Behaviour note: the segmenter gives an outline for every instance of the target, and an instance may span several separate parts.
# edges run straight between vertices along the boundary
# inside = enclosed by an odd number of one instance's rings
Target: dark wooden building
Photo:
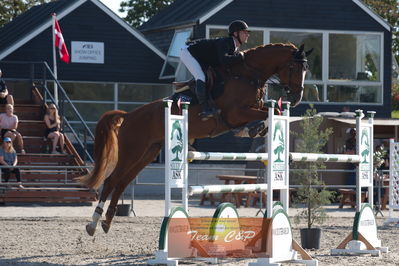
[[[160,75],[161,78],[183,78],[188,75],[176,58],[176,50],[180,47],[187,36],[196,39],[226,35],[228,23],[236,19],[241,19],[247,22],[252,32],[248,43],[243,49],[263,44],[281,42],[292,42],[298,46],[302,44],[315,49],[309,59],[310,68],[306,78],[306,86],[302,105],[292,110],[292,115],[302,115],[312,102],[318,111],[327,112],[353,111],[359,109],[377,111],[377,117],[390,117],[391,113],[392,33],[391,26],[359,0],[342,0],[330,1],[308,0],[297,1],[291,0],[205,0],[201,1],[189,0],[176,0],[173,4],[160,12],[140,28],[144,35],[168,56],[167,61]],[[269,87],[269,98],[279,98],[279,92]]]
[[[94,127],[101,114],[108,110],[119,109],[129,111],[143,104],[165,96],[171,94],[170,81],[157,79],[166,57],[164,53],[144,37],[140,32],[133,28],[98,0],[60,0],[33,7],[0,29],[0,67],[3,71],[3,75],[11,88],[17,93],[19,84],[16,80],[38,80],[47,78],[42,76],[40,64],[17,64],[13,62],[41,62],[46,61],[53,69],[52,38],[52,13],[56,13],[66,45],[71,57],[71,61],[68,65],[60,60],[57,52],[58,79],[86,121]]]
[[[315,48],[309,59],[310,68],[306,78],[303,102],[291,112],[293,116],[302,115],[312,102],[319,112],[330,112],[353,111],[357,109],[375,110],[380,118],[391,117],[392,27],[359,0],[320,1],[316,0],[177,0],[171,5],[162,10],[137,30],[131,27],[98,0],[60,0],[32,8],[0,29],[0,66],[6,79],[29,79],[39,71],[38,67],[32,70],[29,64],[25,66],[5,63],[9,61],[46,61],[52,66],[51,13],[56,12],[66,44],[72,56],[72,62],[68,64],[58,61],[58,78],[82,116],[93,128],[101,114],[112,109],[121,109],[129,111],[143,104],[172,93],[171,80],[182,80],[191,76],[179,61],[179,50],[187,39],[207,38],[227,35],[228,24],[235,19],[245,20],[250,25],[251,37],[243,49],[269,43],[291,42],[298,46],[302,44],[309,48]],[[209,139],[202,143],[203,150],[228,151],[248,151],[252,141],[245,139],[236,139],[229,135],[221,138]],[[81,61],[78,57],[82,43],[93,45],[102,56],[91,60]],[[268,97],[276,99],[281,95],[270,84]]]

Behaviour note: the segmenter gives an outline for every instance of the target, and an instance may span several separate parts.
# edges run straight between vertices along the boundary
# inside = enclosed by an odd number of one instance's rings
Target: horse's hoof
[[[268,127],[265,128],[265,129],[261,131],[258,135],[262,137],[264,137],[268,132]]]
[[[110,228],[110,225],[105,222],[107,221],[102,221],[101,224],[102,228],[105,233],[109,233],[108,232]]]
[[[86,225],[86,230],[89,235],[92,236],[93,236],[96,230],[97,229],[93,227],[89,224]]]
[[[256,128],[252,128],[248,130],[248,136],[251,138],[255,138],[258,134],[258,129]]]
[[[264,131],[266,127],[265,123],[264,122],[260,122],[259,124],[249,129],[248,134],[250,138],[254,138],[260,135],[260,133]]]

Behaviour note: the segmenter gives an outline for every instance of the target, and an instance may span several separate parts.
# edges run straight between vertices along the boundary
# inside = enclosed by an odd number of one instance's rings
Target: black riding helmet
[[[236,20],[232,22],[231,22],[229,26],[229,35],[231,36],[235,33],[233,32],[238,32],[243,30],[247,30],[248,32],[248,26],[244,21],[240,20]]]

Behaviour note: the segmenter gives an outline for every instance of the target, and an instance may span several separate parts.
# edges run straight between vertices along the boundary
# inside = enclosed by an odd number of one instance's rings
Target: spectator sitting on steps
[[[13,147],[11,138],[7,137],[4,137],[2,145],[0,149],[0,163],[1,165],[5,165],[16,166],[17,164],[17,155]],[[19,183],[18,187],[20,188],[24,188],[21,183],[20,170],[17,168],[1,168],[1,171],[4,177],[4,180],[6,184],[8,182],[10,177],[10,173],[14,173],[16,177],[17,182]]]
[[[13,96],[8,93],[8,90],[4,80],[2,78],[2,72],[0,68],[0,104],[9,104],[14,105],[14,101]]]
[[[18,116],[13,113],[14,109],[12,104],[6,104],[6,113],[1,113],[0,116],[0,120],[1,136],[2,138],[9,137],[13,142],[16,138],[22,154],[26,154],[23,143],[22,135],[17,131],[18,123]]]
[[[64,135],[61,131],[60,124],[61,126],[61,120],[56,107],[55,104],[49,104],[46,110],[46,113],[44,117],[44,121],[46,125],[45,137],[48,139],[52,140],[52,149],[51,154],[58,154],[57,150],[56,149],[58,143],[59,143],[60,149],[60,153],[63,154],[65,153],[64,144],[65,142]]]

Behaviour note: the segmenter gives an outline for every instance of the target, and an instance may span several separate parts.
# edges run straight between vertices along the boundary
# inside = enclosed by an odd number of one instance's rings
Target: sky
[[[118,12],[118,11],[120,4],[123,1],[117,0],[99,0],[102,2],[109,8],[114,11],[114,12],[120,16],[123,16],[123,13]]]

